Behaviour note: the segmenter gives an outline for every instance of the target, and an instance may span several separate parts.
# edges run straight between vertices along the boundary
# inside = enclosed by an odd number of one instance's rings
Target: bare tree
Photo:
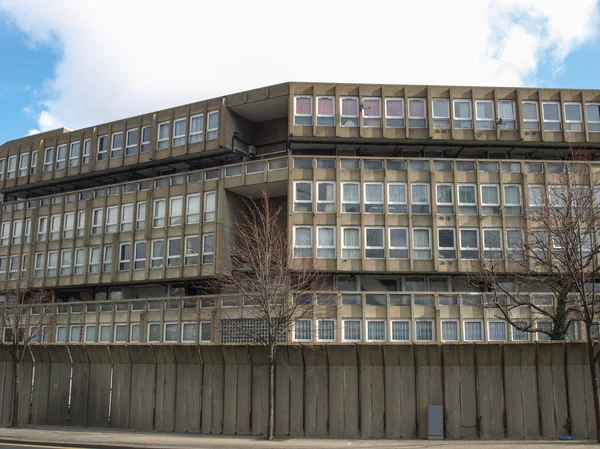
[[[600,305],[600,263],[600,179],[597,174],[587,172],[590,165],[566,161],[564,173],[548,174],[547,188],[530,184],[530,203],[524,220],[507,235],[509,251],[507,262],[484,257],[480,258],[476,272],[470,276],[471,283],[479,286],[486,292],[482,306],[493,310],[495,315],[519,330],[535,334],[543,334],[554,340],[565,340],[571,327],[584,327],[594,400],[597,438],[600,444],[600,400],[596,366],[600,358],[600,351],[594,341],[597,337],[597,316]],[[554,299],[553,303],[538,302],[530,294],[522,294],[519,288],[512,289],[512,283],[506,283],[506,279],[515,279],[517,285],[525,287],[530,292],[542,286],[550,290]],[[523,311],[529,311],[529,320],[523,320]],[[571,153],[572,158],[577,158],[577,154]]]
[[[28,287],[18,286],[14,288],[0,288],[0,298],[3,298],[3,302],[0,306],[0,321],[3,331],[0,346],[10,354],[13,365],[13,388],[12,403],[11,426],[16,427],[18,423],[20,400],[21,366],[31,344],[41,342],[50,325],[51,319],[55,312],[55,306],[50,305],[53,297],[49,291],[32,289]]]
[[[220,309],[222,338],[231,342],[247,342],[261,345],[268,353],[269,367],[267,437],[270,441],[274,435],[274,423],[275,403],[274,399],[276,358],[278,345],[286,342],[296,323],[300,319],[313,316],[314,307],[311,293],[322,289],[326,276],[312,268],[312,259],[295,259],[288,238],[288,231],[280,222],[281,208],[276,206],[265,190],[259,200],[245,199],[246,210],[233,226],[234,241],[229,249],[230,255],[225,263],[221,264],[212,284],[214,290],[240,296],[238,306],[239,315],[234,316],[230,309]]]

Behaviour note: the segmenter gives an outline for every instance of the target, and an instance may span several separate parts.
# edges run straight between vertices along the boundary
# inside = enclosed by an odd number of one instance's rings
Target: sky
[[[600,50],[600,0],[392,0],[384,1],[326,0],[294,2],[275,0],[233,1],[151,0],[0,0],[0,142],[61,127],[76,129],[244,90],[290,81],[348,82],[382,84],[417,84],[586,88],[599,88]]]

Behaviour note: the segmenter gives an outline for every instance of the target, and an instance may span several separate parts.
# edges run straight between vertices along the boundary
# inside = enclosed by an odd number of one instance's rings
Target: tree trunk
[[[20,400],[19,396],[20,392],[20,370],[21,364],[17,360],[13,360],[14,369],[13,394],[12,402],[12,406],[11,427],[18,427],[19,417],[19,408]]]
[[[269,375],[268,398],[268,418],[267,439],[272,440],[274,436],[274,420],[275,398],[275,352],[274,348],[269,348]]]
[[[591,326],[587,326],[587,339],[588,355],[591,379],[594,404],[595,417],[596,433],[596,440],[600,445],[600,399],[598,387],[598,379],[596,366],[595,359],[595,354],[594,345],[591,334]]]

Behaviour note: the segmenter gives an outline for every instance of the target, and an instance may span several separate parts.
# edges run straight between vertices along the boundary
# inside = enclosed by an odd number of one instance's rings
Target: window
[[[294,184],[294,212],[312,212],[312,182],[295,181]]]
[[[427,228],[413,228],[413,255],[414,259],[432,259],[431,240],[431,229]]]
[[[317,97],[317,126],[335,126],[335,97]],[[311,119],[312,122],[312,116]]]
[[[37,240],[38,242],[42,242],[46,240],[47,229],[48,217],[39,217],[37,233]]]
[[[63,234],[63,238],[68,239],[72,238],[74,234],[74,212],[69,212],[71,213],[67,213],[64,215]]]
[[[408,212],[407,205],[406,183],[388,183],[387,187],[388,189],[388,213],[406,214]]]
[[[458,322],[456,321],[445,320],[441,322],[441,339],[443,342],[450,341],[459,341],[458,328]]]
[[[460,247],[461,259],[468,260],[476,260],[479,256],[479,248],[478,229],[460,229]]]
[[[588,126],[588,132],[600,132],[600,103],[586,103],[586,107]]]
[[[385,103],[385,109],[386,127],[395,128],[405,128],[404,111],[404,100],[401,98],[386,98]]]
[[[331,182],[317,182],[317,212],[336,212],[335,201],[335,183]],[[310,205],[312,208],[312,203]]]
[[[30,242],[31,228],[31,224],[32,220],[31,218],[27,218],[25,221],[24,240],[23,238],[24,243],[28,243]]]
[[[87,325],[85,326],[84,337],[84,342],[87,343],[94,343],[96,340],[96,326],[94,325]]]
[[[66,336],[67,331],[66,326],[56,326],[55,337],[55,342],[60,343],[66,343],[67,335]]]
[[[86,165],[90,162],[91,146],[91,139],[85,139],[83,143],[82,161],[82,165]]]
[[[522,215],[522,204],[521,185],[512,184],[504,184],[504,211],[506,215]]]
[[[183,118],[174,120],[173,127],[173,141],[172,146],[174,147],[178,146],[185,145],[186,141],[187,127],[187,118]]]
[[[219,120],[218,111],[213,111],[208,113],[207,118],[207,140],[215,140],[218,136],[218,128]]]
[[[153,218],[153,227],[156,228],[164,227],[165,223],[165,215],[166,199],[154,199]]]
[[[6,160],[7,159],[4,158],[0,159],[0,181],[4,179]]]
[[[383,183],[364,183],[364,193],[365,213],[383,213],[384,194],[384,190]]]
[[[52,215],[50,221],[50,240],[59,240],[60,238],[60,222],[61,216],[58,214],[54,215]]]
[[[541,331],[536,333],[536,337],[538,341],[550,341],[552,337],[548,334],[552,333],[553,326],[551,321],[538,321],[536,324],[537,329]]]
[[[415,325],[415,331],[416,341],[434,341],[434,334],[433,321],[416,320]]]
[[[335,227],[317,227],[317,258],[333,259],[336,258],[335,237]]]
[[[294,257],[299,258],[307,258],[312,257],[312,227],[294,226]]]
[[[412,213],[417,214],[430,214],[429,191],[429,184],[422,183],[422,184],[413,183],[411,186],[411,209]]]
[[[210,322],[201,322],[200,325],[200,342],[203,342],[208,343],[212,341],[212,323]]]
[[[386,341],[386,322],[383,320],[367,320],[367,341],[371,342],[376,341]]]
[[[36,253],[35,255],[34,278],[39,278],[43,277],[44,264],[45,260],[45,253]]]
[[[110,155],[111,159],[116,158],[122,157],[123,153],[123,132],[112,133],[111,148],[111,153]]]
[[[361,336],[361,332],[362,322],[359,320],[343,320],[343,341],[361,341],[362,337]]]
[[[179,267],[181,264],[181,238],[169,238],[168,241],[167,264],[168,267]]]
[[[454,128],[459,129],[473,129],[471,106],[471,101],[467,100],[453,100],[454,116]]]
[[[19,160],[19,177],[25,177],[28,175],[29,167],[29,153],[24,153],[20,155]]]
[[[151,127],[149,126],[144,126],[143,128],[142,126],[141,147],[140,152],[145,153],[149,151],[150,147],[151,131]]]
[[[437,212],[440,214],[454,214],[453,195],[453,184],[436,184],[436,196]]]
[[[20,265],[19,266],[20,259],[19,255],[13,255],[15,256],[10,256],[9,269],[9,279],[14,280],[18,279],[19,275]]]
[[[92,211],[92,227],[91,231],[92,235],[98,235],[102,233],[103,215],[103,209],[101,208],[97,208]]]
[[[148,325],[148,336],[147,341],[150,342],[160,342],[160,323],[151,323],[149,324]]]
[[[10,156],[8,159],[8,164],[7,179],[13,179],[16,177],[17,161],[17,156]]]
[[[131,243],[121,243],[119,251],[119,271],[129,271],[131,267]]]
[[[342,228],[342,259],[361,259],[360,228]]]
[[[211,222],[215,220],[216,193],[213,191],[209,192],[205,192],[204,197],[204,215],[203,217],[205,222]]]
[[[203,140],[204,114],[194,115],[194,116],[190,117],[190,132],[189,143],[191,144],[200,142]]]
[[[306,96],[296,96],[295,101],[294,124],[298,126],[308,125],[312,125],[312,97]]]
[[[98,140],[97,159],[99,161],[106,160],[107,158],[108,146],[108,135],[98,136]]]
[[[69,248],[68,250],[62,250],[61,255],[61,262],[60,275],[63,276],[67,276],[71,274],[72,258],[72,252]]]
[[[66,144],[62,144],[57,147],[56,168],[57,170],[66,168],[67,150],[67,146]]]
[[[151,268],[162,268],[164,264],[164,240],[153,240],[151,244]]]
[[[409,254],[408,247],[408,228],[401,228],[392,227],[388,228],[389,238],[389,259],[408,259]]]
[[[544,131],[561,131],[560,103],[556,102],[542,102],[542,109],[543,119]]]
[[[199,236],[185,236],[185,257],[184,264],[187,266],[194,265],[198,265],[199,261]]]
[[[481,185],[481,206],[482,204],[481,213],[484,215],[500,215],[500,206],[499,189],[499,185]]]
[[[524,321],[515,321],[512,330],[512,341],[529,341],[529,332],[523,329],[528,328],[528,323]]]
[[[342,183],[342,213],[360,213],[360,189],[358,183]]]
[[[197,323],[193,322],[183,322],[182,325],[182,330],[181,341],[185,343],[194,343],[197,341],[198,331],[198,327]]]
[[[363,100],[363,127],[381,127],[381,98],[369,98],[365,97]]]
[[[312,341],[312,321],[308,320],[299,320],[294,323],[294,341]]]
[[[370,259],[381,259],[385,258],[385,247],[384,228],[374,227],[365,227],[365,258]]]
[[[136,242],[135,245],[134,266],[134,270],[141,270],[146,268],[146,241]]]
[[[12,244],[14,245],[18,245],[21,243],[23,231],[23,221],[21,220],[15,220],[13,223]]]
[[[105,233],[117,233],[118,213],[118,206],[112,206],[106,208],[106,228]]]
[[[332,319],[321,319],[317,321],[317,341],[335,341],[336,337],[336,321]]]
[[[476,118],[477,128],[483,130],[492,130],[495,128],[494,111],[493,101],[479,100],[475,102],[476,108]]]
[[[507,337],[506,334],[506,323],[502,321],[489,321],[488,324],[488,341],[505,341]]]
[[[464,337],[465,341],[483,341],[483,328],[482,330],[483,325],[481,321],[464,321],[464,333],[465,331]]]
[[[409,128],[427,128],[426,113],[426,100],[424,99],[410,98],[412,99],[408,99]]]
[[[583,126],[582,107],[581,103],[564,103],[565,125],[565,130],[568,132],[579,132],[583,131]]]
[[[522,103],[523,123],[524,130],[531,131],[539,131],[539,122],[538,107],[538,103],[534,101],[527,101]]]
[[[438,228],[438,237],[439,259],[456,259],[455,229],[451,228]]]
[[[110,245],[105,245],[104,247],[103,264],[103,272],[106,273],[111,272],[112,264],[112,246]]]
[[[170,133],[170,122],[163,122],[158,125],[157,140],[157,150],[167,149],[169,145]]]
[[[48,252],[48,258],[47,265],[46,276],[51,277],[55,277],[57,273],[58,256],[58,252],[56,251],[50,251],[52,252]]]
[[[529,208],[530,214],[534,216],[538,216],[542,213],[546,203],[545,198],[545,190],[543,186],[529,185],[528,188],[528,194]]]
[[[0,246],[8,246],[9,242],[10,232],[10,222],[4,222],[1,224],[0,239]]]
[[[202,257],[202,264],[214,264],[214,256],[215,238],[214,234],[205,234],[201,237],[203,238]]]
[[[410,321],[391,321],[391,341],[410,341]]]
[[[477,215],[477,209],[476,185],[470,184],[459,184],[457,188],[458,188],[458,213],[465,215]]]
[[[501,130],[516,130],[516,124],[515,105],[514,101],[498,101],[498,128]]]
[[[85,248],[76,248],[75,250],[74,267],[73,274],[78,275],[83,274],[84,272],[85,256]],[[63,253],[63,259],[64,257],[64,251]],[[62,268],[61,266],[61,270],[62,272]]]
[[[182,225],[182,219],[183,197],[174,197],[170,198],[169,203],[169,226]]]
[[[121,223],[120,228],[121,232],[125,232],[133,230],[133,204],[123,204],[121,211]]]
[[[433,127],[436,129],[447,129],[450,127],[449,112],[449,101],[445,99],[436,99],[432,101],[432,107]]]
[[[341,127],[359,127],[358,116],[359,107],[358,102],[358,98],[354,97],[341,97],[340,101],[341,103]]]
[[[53,164],[54,158],[54,147],[50,147],[45,149],[44,161],[43,172],[48,172],[52,171]]]

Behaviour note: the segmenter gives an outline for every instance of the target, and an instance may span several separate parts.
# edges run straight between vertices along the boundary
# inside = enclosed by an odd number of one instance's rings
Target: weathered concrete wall
[[[577,438],[595,438],[593,405],[585,346],[580,343],[519,343],[513,344],[374,345],[281,346],[277,353],[275,426],[277,435],[299,437],[388,438],[425,438],[427,433],[427,405],[444,404],[446,439],[501,438],[555,438],[570,432]],[[35,346],[23,367],[20,422],[24,424],[97,427],[231,435],[264,435],[266,430],[268,359],[263,348],[243,346],[145,345],[119,346],[115,345]],[[9,354],[0,351],[0,424],[10,423],[13,368]]]

